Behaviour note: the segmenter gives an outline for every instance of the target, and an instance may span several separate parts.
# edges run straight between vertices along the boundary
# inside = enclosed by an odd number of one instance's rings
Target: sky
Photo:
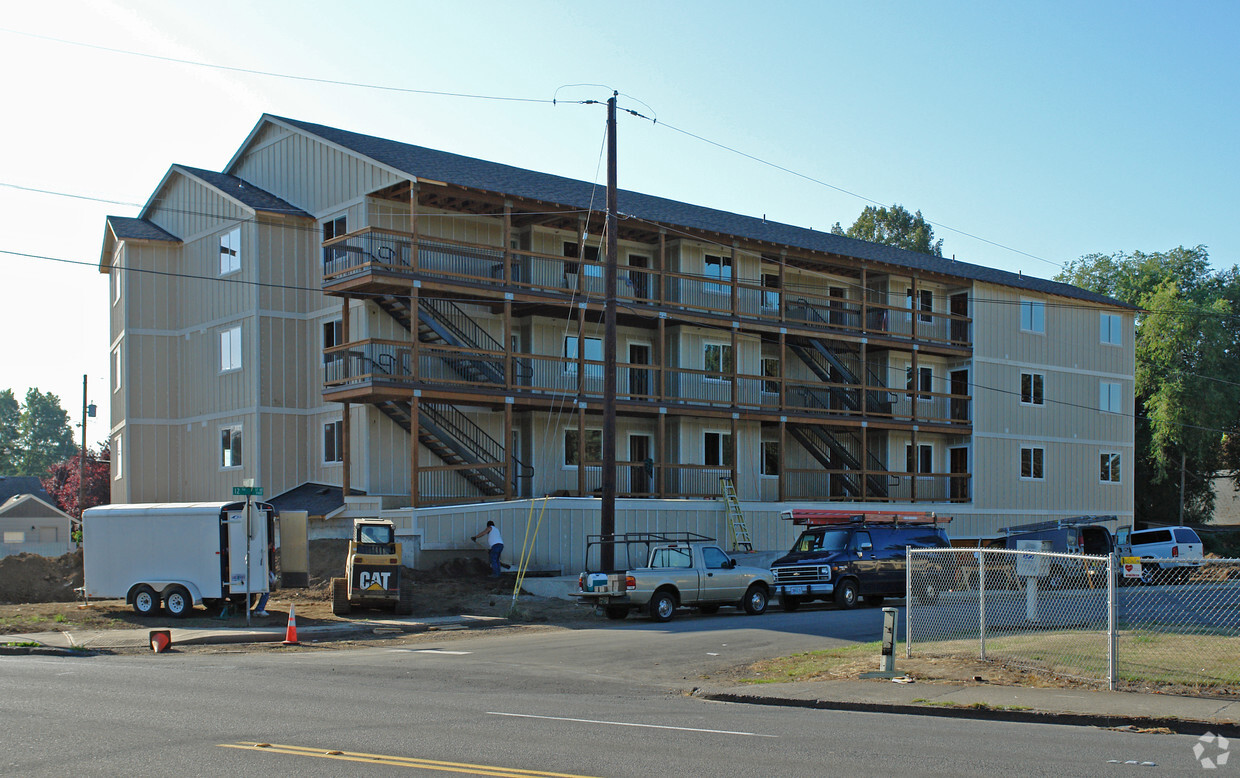
[[[1238,200],[1240,102],[1234,44],[1240,29],[1240,2],[1193,2],[736,2],[385,2],[114,0],[8,4],[0,26],[0,66],[6,90],[0,141],[0,320],[7,333],[0,383],[22,399],[31,386],[57,395],[75,425],[81,421],[82,375],[100,415],[87,424],[89,446],[109,438],[108,283],[98,268],[106,215],[136,216],[172,163],[221,170],[265,112],[584,180],[604,182],[604,109],[580,102],[621,95],[618,133],[620,187],[817,230],[850,225],[865,206],[900,204],[931,221],[946,256],[1048,279],[1081,255],[1206,245],[1215,269],[1240,263]]]

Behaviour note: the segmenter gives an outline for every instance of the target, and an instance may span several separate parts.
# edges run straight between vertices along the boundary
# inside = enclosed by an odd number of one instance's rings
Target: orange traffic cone
[[[295,604],[290,603],[289,617],[286,632],[286,637],[282,645],[299,645],[296,632],[295,611]]]
[[[162,653],[171,645],[170,630],[152,630],[149,634],[150,645],[155,653]]]

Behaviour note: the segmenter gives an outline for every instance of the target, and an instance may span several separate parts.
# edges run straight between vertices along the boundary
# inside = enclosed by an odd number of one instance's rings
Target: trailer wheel
[[[628,617],[629,608],[625,606],[607,606],[605,610],[606,617],[610,620],[623,620]]]
[[[660,622],[666,622],[670,621],[674,613],[676,606],[676,599],[672,592],[668,590],[660,590],[654,594],[649,604],[649,609],[650,617],[653,621]]]
[[[134,590],[132,598],[132,606],[136,614],[140,616],[155,616],[159,609],[160,601],[159,595],[148,585],[142,583]]]
[[[332,611],[334,615],[341,616],[347,615],[351,613],[352,608],[348,598],[348,581],[344,578],[331,578],[332,596]]]
[[[164,595],[164,610],[168,615],[178,618],[185,618],[193,608],[193,602],[192,597],[187,589],[180,585],[173,585],[167,589]]]
[[[394,613],[398,615],[408,615],[412,614],[414,606],[413,602],[414,592],[413,582],[409,580],[402,580],[400,584],[399,593],[399,598],[394,607]]]
[[[750,615],[760,615],[766,611],[768,603],[768,593],[766,588],[759,584],[752,584],[746,592],[742,604],[744,611]]]

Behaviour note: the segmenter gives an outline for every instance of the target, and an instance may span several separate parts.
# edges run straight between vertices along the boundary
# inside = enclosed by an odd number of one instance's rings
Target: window
[[[911,287],[906,289],[907,306],[911,309],[915,308],[921,312],[918,317],[921,322],[925,323],[929,323],[933,321],[933,317],[931,313],[933,310],[933,291],[925,289],[918,290],[918,295],[917,306],[914,305],[913,294],[913,290]]]
[[[3,543],[8,544],[20,544],[25,542],[25,531],[4,531],[3,536]]]
[[[237,370],[242,367],[241,346],[241,326],[236,326],[220,332],[220,372],[227,372]]]
[[[1122,345],[1121,319],[1120,315],[1104,313],[1100,315],[1100,342],[1105,344]]]
[[[324,243],[347,234],[347,217],[343,215],[326,221],[322,224],[322,239]],[[340,247],[324,248],[324,261],[344,258],[345,253]]]
[[[220,451],[220,468],[238,468],[242,466],[242,430],[241,425],[221,428],[220,433],[221,446]]]
[[[771,477],[775,477],[779,476],[780,470],[780,456],[779,443],[776,441],[762,441],[761,475]]]
[[[762,358],[763,376],[767,378],[778,379],[780,376],[780,363],[778,358]],[[778,380],[763,380],[761,392],[776,394],[779,392],[779,384]]]
[[[729,433],[717,432],[704,432],[704,451],[705,455],[704,464],[708,466],[716,466],[721,467],[730,466],[733,459],[733,446],[732,437]]]
[[[730,281],[732,277],[732,260],[730,256],[720,256],[707,254],[704,258],[704,275],[708,278],[723,281]],[[722,294],[730,293],[730,287],[723,284],[708,283],[704,286],[707,292]]]
[[[326,350],[336,346],[343,345],[342,322],[340,318],[322,323],[323,364],[326,365],[343,360],[343,354],[338,352],[329,354]]]
[[[113,391],[119,391],[122,386],[123,373],[122,362],[122,348],[119,344],[113,353],[113,373],[114,377],[113,384]]]
[[[574,259],[579,258],[578,244],[574,242],[564,242],[563,247],[563,256]],[[599,262],[599,247],[587,245],[584,248],[584,259],[593,262]],[[590,277],[602,277],[602,266],[598,264],[586,265],[585,276]],[[575,262],[565,262],[565,274],[578,274],[579,263]]]
[[[701,553],[704,567],[707,569],[727,569],[729,559],[723,551],[715,547],[709,546],[702,548]]]
[[[114,480],[119,480],[122,476],[123,455],[122,446],[122,436],[118,434],[114,439],[111,451],[111,460],[113,464],[114,476]]]
[[[1104,483],[1121,483],[1121,454],[1116,452],[1100,452],[1100,481]]]
[[[569,468],[575,468],[579,465],[578,456],[578,443],[579,437],[577,429],[566,429],[564,436],[564,467]],[[587,429],[585,441],[585,457],[587,462],[600,462],[602,458],[602,429]]]
[[[575,375],[577,370],[578,346],[578,338],[574,336],[565,336],[564,355],[567,360],[564,364],[564,372]],[[588,362],[601,362],[603,358],[602,340],[598,338],[592,338],[586,337],[583,358]],[[604,364],[585,364],[585,374],[587,378],[599,378],[603,376]]]
[[[762,292],[761,305],[763,309],[770,311],[777,311],[780,305],[779,278],[778,274],[771,274],[763,273],[761,279]]]
[[[914,380],[914,373],[911,364],[906,370],[906,385],[908,390],[922,392],[933,392],[933,369],[930,367],[922,367],[918,368],[916,386]],[[927,397],[919,397],[920,400],[927,401],[934,399]]]
[[[323,463],[328,464],[339,463],[343,462],[343,420],[338,420],[324,424],[323,431]]]
[[[916,454],[912,444],[906,444],[906,472],[928,474],[934,472],[933,465],[933,446],[928,444],[921,444],[916,447]]]
[[[1045,302],[1021,298],[1020,305],[1020,330],[1028,332],[1045,333]]]
[[[731,344],[718,344],[706,343],[704,350],[704,370],[708,371],[707,380],[731,380],[733,368],[733,353]]]
[[[122,295],[122,273],[119,253],[115,259],[110,274],[110,278],[113,288],[114,299],[114,304],[120,302]]]
[[[1099,410],[1103,412],[1114,413],[1122,413],[1122,403],[1120,391],[1121,383],[1115,382],[1100,381],[1099,403]]]
[[[1042,480],[1044,477],[1043,471],[1044,459],[1044,449],[1040,447],[1021,447],[1021,479]]]
[[[1037,373],[1027,373],[1021,372],[1021,392],[1020,403],[1026,405],[1042,406],[1044,402],[1044,375]]]
[[[240,253],[241,245],[241,228],[236,228],[220,236],[220,275],[225,275],[239,271],[241,259]]]

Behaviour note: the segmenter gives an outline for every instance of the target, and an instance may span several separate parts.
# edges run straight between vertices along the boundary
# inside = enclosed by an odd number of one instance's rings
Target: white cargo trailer
[[[226,601],[245,602],[247,595],[269,591],[269,538],[274,537],[275,508],[263,502],[230,502],[110,505],[86,509],[83,516],[84,588],[89,598],[124,598],[139,615],[154,615],[162,606],[170,616],[186,616],[196,603],[214,607]]]

